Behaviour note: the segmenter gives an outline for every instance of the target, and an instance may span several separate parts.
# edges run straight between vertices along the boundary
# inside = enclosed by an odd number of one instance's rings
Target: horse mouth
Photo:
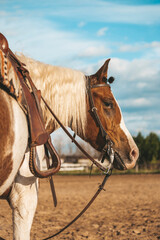
[[[116,151],[114,155],[114,160],[113,165],[115,169],[122,170],[126,170],[127,169],[124,162],[120,156]]]

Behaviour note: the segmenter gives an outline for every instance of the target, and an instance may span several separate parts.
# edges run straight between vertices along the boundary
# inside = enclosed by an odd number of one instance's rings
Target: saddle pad
[[[0,49],[0,84],[1,84],[6,87],[9,93],[16,98],[19,103],[22,103],[22,90],[17,74],[14,69],[11,63],[2,51]]]

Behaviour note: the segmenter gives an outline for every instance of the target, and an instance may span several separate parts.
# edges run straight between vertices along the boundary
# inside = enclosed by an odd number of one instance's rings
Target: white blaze
[[[121,110],[117,101],[116,100],[115,98],[115,100],[116,102],[118,106],[120,111],[121,117],[120,127],[126,136],[128,141],[128,143],[130,147],[130,160],[132,160],[131,163],[125,163],[125,164],[128,170],[129,169],[130,169],[134,167],[138,158],[139,154],[139,151],[130,133],[125,125]]]

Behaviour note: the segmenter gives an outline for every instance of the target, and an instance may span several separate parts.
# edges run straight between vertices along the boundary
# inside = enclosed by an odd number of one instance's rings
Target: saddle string
[[[49,179],[50,185],[52,196],[53,201],[54,205],[55,208],[57,205],[57,198],[54,184],[53,177],[54,176],[50,176]],[[48,150],[45,144],[45,153],[47,166],[48,170],[51,166],[50,165],[49,155]]]

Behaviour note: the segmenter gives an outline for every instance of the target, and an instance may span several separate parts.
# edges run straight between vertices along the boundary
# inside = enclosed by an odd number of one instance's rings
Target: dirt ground
[[[69,228],[53,239],[68,240],[83,240],[87,239],[92,240],[107,240],[116,239],[125,240],[140,239],[149,240],[160,239],[160,175],[157,174],[153,175],[112,175],[105,186],[106,191],[102,191],[96,200],[86,213],[75,223]],[[46,180],[40,180],[39,201],[31,232],[31,240],[40,240],[51,235],[71,220],[83,207],[95,192],[103,177],[101,176],[93,176],[90,178],[87,176],[55,176],[54,178],[58,201],[58,205],[56,209],[53,206],[49,184]],[[12,232],[11,211],[6,201],[2,200],[0,202],[0,239],[12,240]]]

